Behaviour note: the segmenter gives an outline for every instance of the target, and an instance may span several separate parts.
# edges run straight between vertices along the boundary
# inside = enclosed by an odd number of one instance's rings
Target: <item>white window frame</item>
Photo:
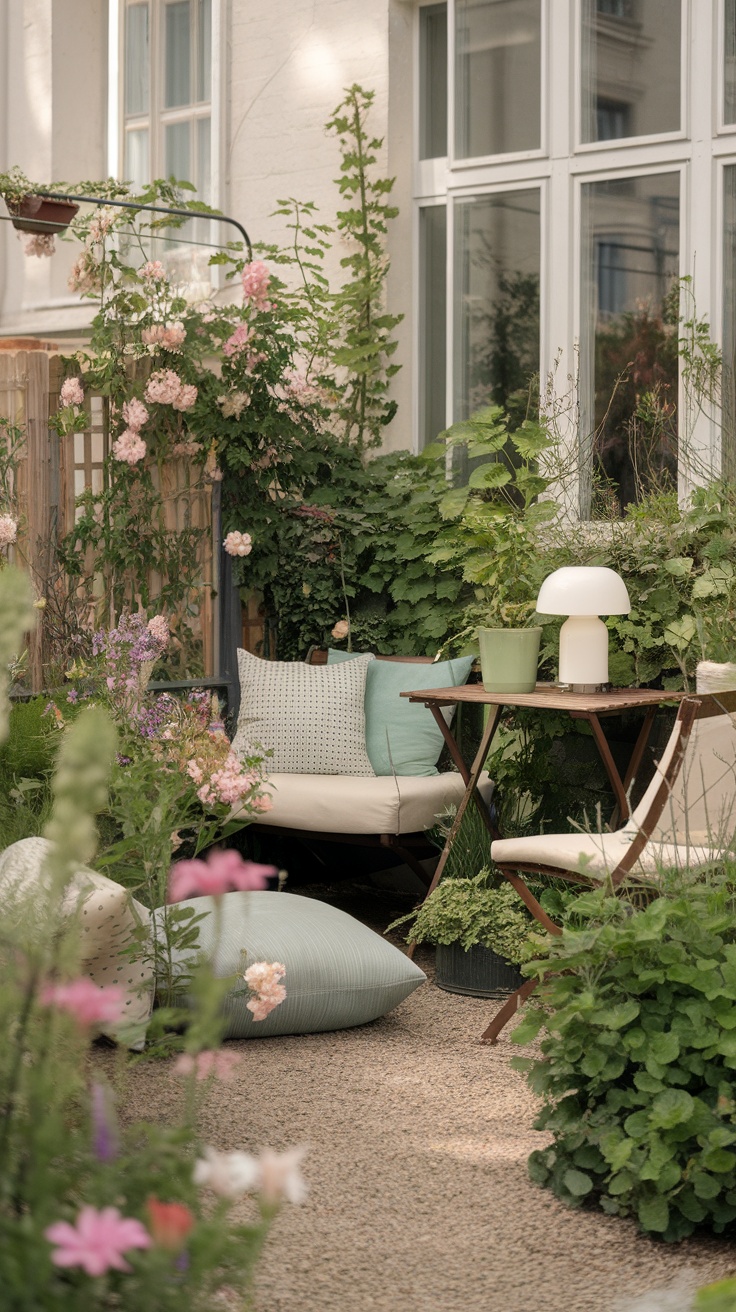
[[[447,204],[447,425],[453,421],[453,212],[455,199],[539,185],[542,230],[540,254],[540,373],[544,380],[556,365],[559,377],[574,376],[584,315],[581,258],[583,184],[619,177],[680,172],[680,273],[690,275],[698,317],[708,320],[713,341],[723,344],[723,167],[736,164],[736,124],[723,124],[724,46],[723,40],[725,0],[702,6],[695,0],[681,0],[681,114],[679,131],[648,136],[590,143],[581,143],[581,54],[582,0],[542,0],[542,150],[469,161],[454,160],[454,0],[448,0],[448,158],[418,161],[419,92],[415,93],[416,140],[414,178],[415,210],[431,204]],[[689,439],[701,454],[712,452],[719,436],[707,414],[698,415]],[[679,491],[684,496],[692,489],[685,461],[680,462]],[[414,409],[414,445],[420,447],[418,395]],[[692,420],[684,414],[685,397],[680,383],[679,402],[684,432]],[[413,351],[419,378],[420,343],[418,330]],[[416,18],[416,68],[418,63],[419,2]],[[419,293],[417,287],[413,310],[418,317]]]

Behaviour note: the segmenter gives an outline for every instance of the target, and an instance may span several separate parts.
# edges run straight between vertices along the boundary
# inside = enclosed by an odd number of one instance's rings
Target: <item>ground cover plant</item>
[[[513,1038],[520,1044],[540,1034],[541,1057],[515,1059],[544,1103],[535,1125],[553,1136],[551,1146],[533,1153],[529,1161],[530,1176],[573,1206],[596,1205],[611,1215],[633,1216],[645,1233],[674,1242],[700,1229],[727,1232],[736,1217],[736,1102],[733,1089],[736,1064],[736,871],[731,863],[706,875],[672,874],[664,879],[661,896],[640,903],[625,896],[610,897],[605,889],[583,893],[568,901],[561,937],[537,939],[538,955],[524,970],[541,982]]]

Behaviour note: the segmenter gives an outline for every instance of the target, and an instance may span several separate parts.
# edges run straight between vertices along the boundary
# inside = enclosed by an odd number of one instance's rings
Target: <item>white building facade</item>
[[[387,431],[386,446],[418,450],[446,426],[490,401],[518,410],[530,373],[575,380],[583,464],[579,502],[583,517],[595,511],[592,470],[602,475],[610,505],[620,511],[632,498],[632,441],[650,440],[647,458],[684,488],[693,472],[683,457],[683,434],[709,467],[735,473],[733,357],[736,350],[736,0],[271,0],[5,0],[0,0],[0,171],[16,163],[35,180],[116,175],[142,184],[156,176],[187,177],[201,197],[244,223],[254,241],[282,241],[287,234],[272,212],[285,196],[314,201],[328,223],[337,209],[338,144],[323,125],[353,82],[375,93],[370,130],[384,142],[377,168],[396,179],[393,197],[401,212],[390,228],[389,310],[405,315],[398,331],[397,415]],[[9,223],[0,224],[0,336],[78,339],[90,311],[66,289],[67,261],[25,259]],[[676,350],[678,286],[690,277],[679,307],[707,320],[724,356],[722,408],[689,411]],[[653,436],[637,413],[643,395],[657,397],[665,419]],[[612,412],[608,401],[618,370],[632,362],[635,367]]]

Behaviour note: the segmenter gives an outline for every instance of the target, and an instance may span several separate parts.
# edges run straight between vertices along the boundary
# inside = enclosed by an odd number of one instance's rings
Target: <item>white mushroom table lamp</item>
[[[537,613],[568,616],[560,631],[559,664],[559,683],[581,693],[599,691],[608,687],[608,629],[599,616],[629,613],[631,605],[626,587],[620,575],[610,568],[594,566],[569,566],[558,569],[547,577],[542,584],[536,603]]]

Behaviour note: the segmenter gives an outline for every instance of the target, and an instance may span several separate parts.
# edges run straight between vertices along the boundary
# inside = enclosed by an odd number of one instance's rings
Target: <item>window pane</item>
[[[419,12],[420,31],[419,76],[420,120],[420,159],[445,157],[448,153],[447,144],[447,67],[448,53],[447,30],[447,4],[436,4],[423,7]]]
[[[581,427],[584,471],[581,486],[582,516],[617,516],[655,485],[677,486],[677,430],[679,275],[679,174],[665,174],[588,184],[583,189],[583,337],[581,359]]]
[[[190,145],[191,125],[189,121],[169,124],[165,128],[165,176],[180,181],[193,181],[193,171],[191,160]]]
[[[736,479],[736,167],[732,166],[724,169],[724,313],[723,336],[722,393],[723,426],[722,473],[731,480]]]
[[[125,135],[124,168],[124,178],[141,191],[150,180],[149,143],[149,132],[147,128],[128,130]]]
[[[456,0],[456,50],[455,149],[459,158],[476,157],[540,148],[541,0]]]
[[[680,124],[680,42],[681,0],[584,0],[582,42],[582,141],[589,142],[643,136],[679,130]]]
[[[190,49],[190,0],[177,0],[165,6],[165,104],[166,108],[191,104]]]
[[[198,149],[196,182],[198,199],[211,204],[211,122],[209,117],[197,119],[197,145]]]
[[[481,406],[491,403],[505,407],[515,424],[526,416],[530,381],[539,371],[540,194],[534,189],[457,201],[455,208],[455,292],[454,317],[455,391],[452,408],[455,421],[466,418]]]
[[[432,441],[446,426],[446,209],[445,204],[421,208],[419,213],[420,261],[420,355],[421,361],[419,439],[421,447]]]
[[[209,101],[211,96],[211,0],[199,0],[198,9],[197,34],[197,77],[196,98],[198,102]]]
[[[124,100],[125,114],[134,114],[147,113],[149,106],[149,10],[147,4],[137,4],[128,6],[125,12],[125,33]]]
[[[724,90],[724,120],[727,124],[736,122],[736,0],[725,0],[724,11],[725,35],[724,43],[725,59],[724,77],[725,81]]]

